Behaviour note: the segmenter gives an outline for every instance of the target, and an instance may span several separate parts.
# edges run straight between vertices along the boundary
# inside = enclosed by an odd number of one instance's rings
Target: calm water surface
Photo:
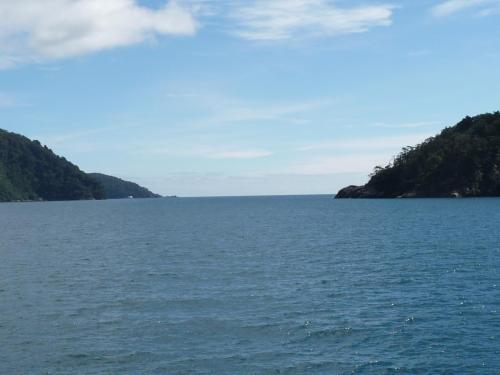
[[[0,375],[47,374],[154,374],[160,375],[195,374],[495,374],[500,369],[500,199],[335,201],[329,196],[303,197],[217,198],[9,204],[0,204]]]

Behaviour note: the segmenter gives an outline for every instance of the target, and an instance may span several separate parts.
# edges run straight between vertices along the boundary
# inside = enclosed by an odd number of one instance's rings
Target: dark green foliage
[[[56,155],[49,149],[36,141],[32,141],[23,136],[5,131],[0,129],[0,201],[33,200],[69,200],[100,199],[104,198],[101,186],[77,167],[63,158]]]
[[[417,196],[448,196],[455,193],[464,196],[500,196],[500,112],[472,117],[467,117],[453,127],[444,129],[439,135],[428,139],[415,147],[407,147],[385,168],[377,167],[365,187],[377,192],[380,197]]]
[[[88,174],[103,186],[106,199],[118,199],[131,197],[138,198],[158,198],[162,196],[153,193],[147,189],[138,185],[138,184],[120,179],[115,177],[103,174],[97,173]]]

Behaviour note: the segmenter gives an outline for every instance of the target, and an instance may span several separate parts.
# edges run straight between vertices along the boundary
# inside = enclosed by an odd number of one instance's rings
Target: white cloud
[[[137,4],[135,0],[0,0],[0,67],[7,67],[21,62],[70,57],[91,53],[107,49],[135,44],[157,35],[190,35],[196,33],[197,25],[191,10],[182,7],[175,1],[168,2],[162,8],[154,10]]]
[[[440,3],[432,8],[432,14],[437,17],[448,16],[458,12],[463,11],[470,8],[474,8],[480,6],[486,6],[488,7],[482,9],[483,16],[489,13],[490,8],[487,6],[500,4],[500,0],[448,0]]]
[[[347,8],[336,6],[332,0],[254,0],[251,5],[236,7],[233,12],[232,17],[236,20],[239,30],[235,33],[240,37],[250,40],[270,41],[291,39],[298,37],[333,36],[342,34],[357,33],[368,31],[371,27],[391,25],[394,6],[390,5],[367,5]]]

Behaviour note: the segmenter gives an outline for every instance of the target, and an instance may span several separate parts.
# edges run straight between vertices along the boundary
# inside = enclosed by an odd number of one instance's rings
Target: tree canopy
[[[500,196],[500,112],[496,112],[465,118],[453,127],[446,128],[439,134],[414,147],[404,147],[401,152],[387,165],[383,167],[376,167],[368,183],[362,187],[350,187],[339,192],[339,197],[382,197],[419,196],[448,196],[452,195],[469,196]]]
[[[99,183],[64,158],[56,155],[48,148],[37,141],[32,141],[23,136],[0,129],[0,201],[31,200],[69,200],[100,199],[104,198],[103,190]]]
[[[116,199],[132,197],[135,198],[157,198],[161,196],[156,194],[143,187],[135,183],[123,180],[116,177],[111,176],[99,173],[91,173],[89,175],[101,184],[103,188],[105,197],[107,199]]]

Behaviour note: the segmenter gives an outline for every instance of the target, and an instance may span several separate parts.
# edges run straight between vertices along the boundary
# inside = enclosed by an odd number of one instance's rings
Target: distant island
[[[414,147],[404,147],[391,163],[384,167],[376,166],[368,183],[362,186],[349,186],[339,191],[335,198],[395,198],[440,197],[477,197],[500,196],[500,112],[496,112],[465,118],[453,127],[446,128],[439,134]]]
[[[64,158],[57,155],[51,150],[36,140],[33,141],[23,136],[0,129],[0,202],[19,201],[47,201],[70,200],[98,200],[110,198],[126,198],[131,197],[140,198],[161,197],[138,185],[110,176],[99,174],[87,174]]]
[[[99,173],[91,173],[88,175],[98,182],[103,187],[105,199],[139,198],[160,198],[161,196],[150,191],[146,188],[132,182],[123,180],[119,178]]]

